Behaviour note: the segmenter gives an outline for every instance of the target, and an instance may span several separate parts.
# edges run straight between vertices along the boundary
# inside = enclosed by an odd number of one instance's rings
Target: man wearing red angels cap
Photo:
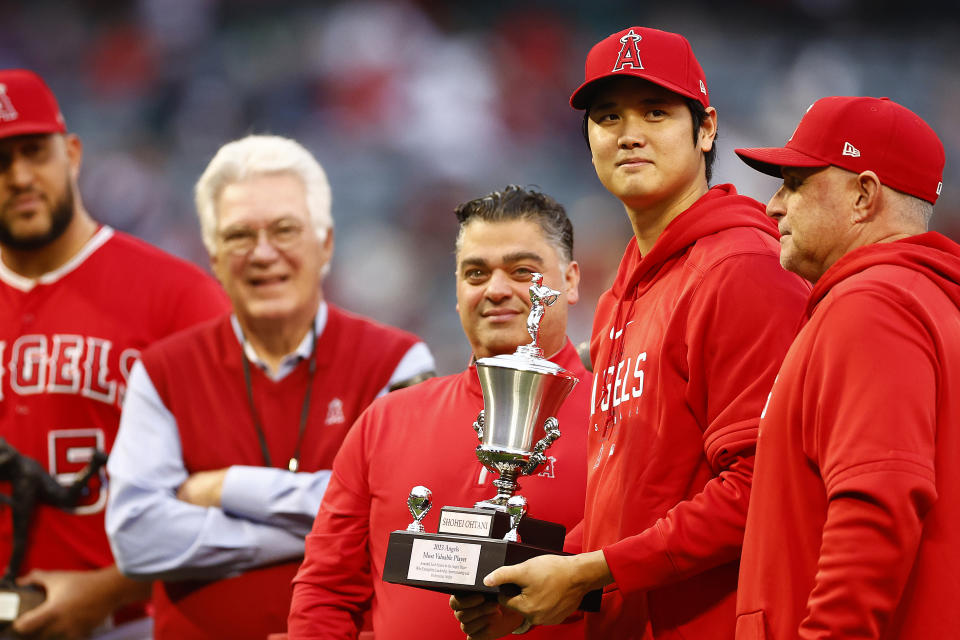
[[[960,469],[957,464],[960,432],[960,245],[926,229],[940,191],[945,153],[934,131],[919,116],[886,98],[828,97],[813,104],[784,148],[736,150],[747,165],[785,180],[768,205],[767,213],[780,224],[782,265],[815,283],[798,337],[787,353],[761,420],[756,469],[742,557],[736,638],[847,638],[922,639],[954,637],[960,627],[960,553]]]
[[[581,555],[546,556],[495,571],[486,578],[487,585],[516,583],[522,591],[512,599],[501,595],[500,610],[467,597],[450,602],[470,639],[485,639],[567,619],[589,589],[605,588],[601,612],[586,616],[587,638],[733,638],[738,563],[750,489],[757,422],[775,373],[794,333],[809,286],[777,264],[777,229],[758,202],[738,194],[731,184],[708,187],[717,125],[717,111],[710,105],[705,77],[687,41],[681,35],[635,26],[602,39],[587,56],[584,83],[571,95],[571,106],[585,111],[584,128],[596,173],[606,188],[622,202],[633,228],[614,286],[600,298],[590,347],[594,374],[588,442],[588,480]]]
[[[78,185],[83,150],[79,137],[68,132],[54,95],[40,77],[27,69],[0,69],[0,310],[0,436],[64,484],[85,466],[94,449],[112,450],[130,369],[142,349],[159,338],[227,311],[229,304],[217,283],[195,266],[95,221],[84,207]],[[46,602],[13,620],[13,631],[31,638],[150,638],[151,622],[141,601],[149,594],[149,585],[124,578],[115,567],[104,528],[104,512],[107,500],[106,476],[100,473],[82,503],[68,512],[41,504],[32,514],[21,581],[44,589]],[[0,513],[0,563],[9,560],[14,536],[9,513]]]

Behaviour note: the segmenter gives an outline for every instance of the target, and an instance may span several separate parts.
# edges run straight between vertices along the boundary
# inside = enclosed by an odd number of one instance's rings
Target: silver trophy
[[[546,306],[553,306],[561,293],[542,285],[542,274],[534,273],[530,289],[531,305],[527,328],[533,342],[521,346],[512,354],[479,359],[476,363],[484,400],[484,407],[473,426],[481,443],[476,450],[477,457],[486,468],[500,476],[492,482],[499,492],[492,498],[476,503],[477,507],[506,511],[508,501],[519,489],[518,476],[533,474],[546,459],[545,450],[561,435],[555,414],[578,381],[576,377],[557,365],[543,358],[543,352],[539,345],[539,327]]]
[[[540,323],[545,309],[559,298],[560,293],[542,285],[542,274],[534,274],[531,288],[531,310],[526,324],[533,342],[517,348],[516,353],[477,360],[477,368],[484,399],[484,408],[474,425],[481,442],[475,452],[484,466],[500,475],[493,483],[498,490],[497,496],[471,507],[441,506],[436,533],[425,531],[423,520],[432,505],[432,493],[422,485],[413,488],[406,503],[413,520],[405,529],[390,533],[382,575],[387,582],[449,593],[481,593],[495,598],[501,587],[488,587],[483,582],[484,577],[499,567],[516,564],[543,554],[565,555],[563,548],[566,530],[563,525],[529,516],[526,497],[515,494],[519,475],[533,474],[545,460],[545,451],[560,435],[555,413],[578,381],[576,377],[543,357],[538,341]],[[595,590],[586,595],[580,604],[582,610],[599,611],[601,591]]]

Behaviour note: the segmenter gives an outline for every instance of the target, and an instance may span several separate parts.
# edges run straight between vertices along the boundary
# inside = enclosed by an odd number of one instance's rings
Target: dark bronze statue
[[[0,502],[6,503],[11,508],[13,537],[11,554],[7,569],[0,582],[0,588],[14,587],[16,577],[19,573],[25,556],[31,518],[37,504],[47,504],[64,510],[76,506],[84,494],[87,482],[103,467],[107,460],[106,453],[96,450],[90,461],[70,486],[63,486],[55,479],[36,461],[21,454],[4,439],[0,437],[0,481],[10,482],[11,495],[0,494]]]

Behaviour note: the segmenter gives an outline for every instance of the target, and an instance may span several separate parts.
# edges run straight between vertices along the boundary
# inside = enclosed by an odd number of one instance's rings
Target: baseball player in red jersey
[[[476,435],[470,427],[484,403],[475,365],[460,373],[430,381],[377,400],[361,415],[338,454],[325,498],[307,541],[304,562],[296,578],[288,628],[291,639],[355,638],[365,614],[370,608],[376,640],[452,640],[464,637],[442,594],[384,582],[381,575],[390,531],[405,528],[411,518],[406,506],[410,488],[421,483],[432,489],[436,505],[470,506],[493,495],[491,479],[475,457]],[[567,307],[578,300],[579,265],[572,260],[573,230],[562,206],[544,194],[514,186],[464,204],[456,210],[461,227],[457,241],[457,307],[475,358],[514,352],[519,345],[530,342],[526,324],[530,309],[530,279],[533,272],[543,273],[546,285],[562,292],[557,301],[543,316],[540,333],[542,347],[550,359],[586,382],[587,373],[565,333]],[[574,527],[582,517],[585,476],[586,428],[589,384],[579,384],[565,402],[558,415],[562,436],[547,450],[551,462],[535,476],[522,478],[522,493],[528,498],[532,516]],[[563,629],[540,629],[530,637],[582,639],[582,626],[573,624]],[[433,509],[424,522],[428,530],[436,530],[439,509]]]
[[[784,148],[736,150],[745,163],[767,174],[783,176],[783,185],[768,203],[767,212],[781,226],[781,264],[815,283],[799,333],[781,367],[761,421],[754,480],[741,563],[736,632],[737,640],[839,638],[905,640],[956,637],[960,626],[960,553],[960,395],[960,245],[926,228],[942,185],[945,150],[934,132],[918,115],[885,98],[827,97],[812,104]]]
[[[114,441],[129,373],[141,350],[154,341],[197,322],[225,313],[229,307],[218,284],[196,267],[94,221],[84,207],[76,184],[82,156],[81,141],[67,130],[55,98],[41,78],[27,70],[1,70],[0,75],[0,259],[0,331],[0,435],[65,484],[84,466],[94,448],[109,452]],[[22,581],[44,587],[47,599],[43,605],[22,615],[12,626],[19,632],[37,638],[150,637],[150,630],[143,606],[128,606],[149,594],[145,586],[118,574],[104,533],[105,476],[100,476],[84,503],[69,512],[41,505],[33,515]],[[0,518],[0,556],[5,562],[11,552],[11,522]]]
[[[681,35],[636,26],[608,36],[589,51],[584,82],[571,96],[571,106],[585,110],[584,127],[597,175],[606,188],[622,202],[634,230],[612,288],[600,297],[590,346],[594,375],[588,443],[588,474],[582,554],[570,557],[545,556],[491,573],[486,584],[517,583],[523,592],[501,604],[515,610],[509,623],[518,628],[563,622],[589,589],[604,587],[601,612],[586,615],[587,638],[667,638],[730,639],[734,632],[737,571],[750,488],[757,423],[774,375],[794,333],[809,286],[778,264],[776,227],[763,213],[762,204],[738,194],[732,184],[708,186],[718,118],[709,101],[706,80],[688,42]],[[472,639],[497,637],[509,631],[506,618],[496,624],[471,602],[452,602]]]
[[[176,335],[149,348],[132,372],[117,442],[108,466],[113,484],[106,524],[120,568],[130,576],[154,579],[155,637],[161,640],[263,640],[269,633],[284,631],[290,604],[290,583],[303,557],[304,541],[319,507],[335,455],[354,420],[377,396],[431,374],[434,366],[429,350],[416,336],[346,312],[323,299],[322,281],[334,247],[330,192],[325,173],[312,155],[295,141],[275,136],[249,136],[221,147],[196,186],[198,214],[214,270],[230,297],[234,313]]]

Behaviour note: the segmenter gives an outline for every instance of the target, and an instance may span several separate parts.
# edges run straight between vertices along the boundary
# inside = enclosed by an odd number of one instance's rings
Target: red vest
[[[177,421],[184,464],[189,473],[238,465],[261,465],[265,464],[248,403],[242,368],[242,349],[227,317],[178,335],[144,352],[142,360],[164,404]],[[300,450],[300,468],[307,473],[331,467],[335,455],[354,420],[387,384],[400,359],[418,340],[414,335],[346,313],[328,304],[329,316],[316,350],[317,366],[306,430]],[[268,633],[285,630],[291,594],[291,581],[299,565],[298,561],[261,568],[227,579],[212,581],[157,582],[154,590],[155,638],[182,639],[264,639]],[[251,367],[253,396],[274,466],[285,468],[296,447],[300,412],[308,380],[307,362],[301,362],[292,373],[275,383],[255,367]]]

